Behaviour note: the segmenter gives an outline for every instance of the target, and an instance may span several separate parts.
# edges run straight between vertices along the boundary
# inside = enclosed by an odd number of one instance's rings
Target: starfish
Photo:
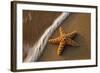
[[[57,55],[60,55],[58,56],[62,55],[62,53],[64,49],[64,48],[66,45],[73,46],[79,46],[79,44],[72,39],[76,36],[77,32],[78,31],[74,31],[70,33],[65,33],[62,27],[59,28],[60,36],[56,37],[58,38],[51,39],[47,42],[54,44],[58,44],[59,46],[58,45]]]

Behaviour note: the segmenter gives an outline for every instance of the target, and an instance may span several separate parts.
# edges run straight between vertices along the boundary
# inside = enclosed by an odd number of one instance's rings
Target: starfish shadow
[[[82,59],[81,52],[85,50],[84,48],[86,47],[86,43],[84,37],[82,35],[78,34],[77,37],[74,38],[75,41],[79,43],[79,46],[75,47],[70,46],[66,46],[63,48],[66,48],[62,51],[64,51],[62,54],[62,58],[65,60],[71,60],[75,59],[73,60]]]

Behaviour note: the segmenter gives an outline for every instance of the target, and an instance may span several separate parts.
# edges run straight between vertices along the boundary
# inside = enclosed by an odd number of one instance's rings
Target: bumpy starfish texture
[[[59,56],[63,54],[62,53],[64,49],[64,48],[66,45],[73,46],[79,46],[79,44],[72,39],[76,36],[77,32],[76,31],[70,32],[72,33],[68,33],[66,34],[63,29],[63,28],[60,27],[59,29],[60,35],[59,37],[52,39],[49,40],[50,43],[55,44],[59,44],[58,48],[57,53]]]

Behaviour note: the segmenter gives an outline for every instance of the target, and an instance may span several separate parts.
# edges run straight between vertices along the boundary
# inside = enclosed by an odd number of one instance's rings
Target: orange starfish
[[[67,33],[67,35],[61,27],[59,28],[60,36],[59,37],[52,39],[49,40],[49,42],[55,44],[59,44],[59,46],[57,52],[58,55],[61,55],[65,46],[67,45],[74,46],[79,46],[79,44],[73,40],[73,39],[77,33],[78,32],[74,31],[70,33]]]

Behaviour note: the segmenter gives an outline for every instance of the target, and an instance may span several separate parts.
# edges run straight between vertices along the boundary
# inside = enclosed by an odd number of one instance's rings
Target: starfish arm
[[[66,44],[66,45],[75,46],[79,46],[79,44],[78,43],[71,39],[67,39]]]
[[[67,35],[65,36],[72,39],[76,36],[77,32],[77,31],[73,31],[73,32],[65,34]]]
[[[60,43],[60,37],[58,37],[54,39],[51,39],[48,41],[49,43],[58,44]]]
[[[61,41],[58,48],[57,53],[59,56],[62,54],[65,44],[65,41]]]
[[[60,36],[61,36],[65,34],[65,33],[62,27],[59,28]]]

